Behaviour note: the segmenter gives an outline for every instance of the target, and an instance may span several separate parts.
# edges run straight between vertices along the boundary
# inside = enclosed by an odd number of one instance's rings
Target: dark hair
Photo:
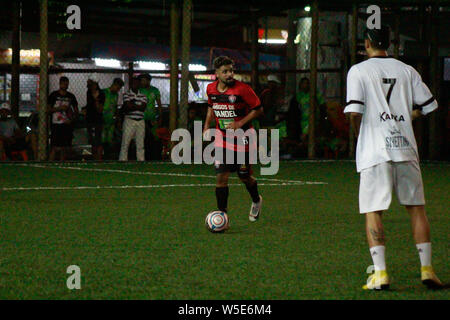
[[[382,50],[386,50],[389,48],[390,44],[390,27],[386,25],[382,25],[379,29],[370,29],[366,28],[365,33],[365,39],[367,39],[370,41],[371,45],[374,49]]]
[[[230,58],[226,56],[219,56],[214,59],[213,65],[216,70],[225,65],[233,65],[234,63],[234,61]]]
[[[62,76],[61,78],[60,76],[59,82],[69,82],[69,80],[66,76]]]
[[[124,81],[120,78],[114,78],[113,83],[114,84],[115,84],[121,87],[124,85]]]
[[[145,74],[140,74],[138,77],[139,80],[144,78],[149,80],[150,81],[152,80],[152,76],[150,74],[144,73]]]

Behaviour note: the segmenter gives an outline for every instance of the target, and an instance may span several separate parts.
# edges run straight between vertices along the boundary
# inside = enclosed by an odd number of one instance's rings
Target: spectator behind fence
[[[299,85],[299,91],[297,94],[297,100],[301,113],[300,118],[300,122],[302,134],[301,136],[302,144],[306,145],[308,142],[309,123],[310,97],[310,82],[308,78],[305,77],[300,80]],[[321,113],[326,111],[325,101],[322,95],[317,90],[316,96],[317,102],[316,115],[315,119],[316,123],[320,124]],[[319,125],[315,128],[319,129]],[[316,130],[318,133],[320,130]]]
[[[281,94],[281,82],[276,75],[270,75],[267,77],[268,83],[267,88],[261,92],[260,96],[261,104],[263,108],[264,112],[264,116],[260,119],[260,123],[262,127],[273,127],[276,123],[276,113],[282,99]]]
[[[102,147],[101,149],[102,141],[102,125],[103,127],[102,107],[105,102],[105,95],[104,91],[100,89],[97,79],[96,79],[95,75],[89,78],[87,82],[87,104],[85,108],[86,127],[87,127],[88,140],[92,147],[92,153],[94,160],[101,160],[102,156]]]
[[[112,151],[114,140],[114,133],[116,126],[120,126],[119,122],[118,111],[117,104],[118,106],[118,96],[120,91],[124,84],[123,80],[119,78],[115,78],[113,82],[109,88],[103,89],[101,90],[104,95],[104,102],[100,106],[99,112],[102,112],[102,145],[99,152],[101,161],[103,153],[109,156]],[[100,91],[95,91],[93,94],[94,99],[98,99],[100,95]]]
[[[122,111],[124,115],[122,141],[119,159],[121,161],[128,161],[128,152],[130,143],[133,138],[135,139],[136,147],[136,159],[139,161],[145,161],[145,155],[144,143],[145,133],[145,129],[144,112],[147,106],[147,97],[139,91],[140,83],[140,79],[133,76],[130,87],[130,90],[123,95],[123,104]]]
[[[60,78],[59,84],[60,88],[50,94],[48,101],[49,107],[48,111],[51,115],[51,149],[49,158],[51,161],[55,160],[56,153],[59,152],[59,159],[62,161],[66,160],[67,155],[71,148],[73,136],[73,126],[74,122],[78,117],[78,103],[76,97],[68,91],[69,83],[69,79],[64,76]]]
[[[162,126],[162,112],[161,95],[159,89],[150,85],[152,78],[150,74],[139,74],[140,84],[140,92],[147,97],[147,105],[144,114],[144,118],[146,126],[145,131],[145,160],[156,159],[160,159],[162,150],[162,146],[156,133],[157,128]],[[158,105],[156,110],[156,104]]]
[[[23,132],[20,129],[17,123],[11,114],[11,108],[9,103],[6,102],[0,105],[0,160],[5,161],[3,160],[12,159],[12,153],[15,151],[24,151],[25,153],[24,160],[27,160],[26,151],[27,146]]]

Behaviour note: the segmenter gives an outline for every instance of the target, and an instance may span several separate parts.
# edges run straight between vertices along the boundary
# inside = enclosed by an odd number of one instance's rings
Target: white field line
[[[168,176],[187,177],[196,178],[217,178],[213,175],[187,174],[177,173],[148,172],[145,171],[143,172],[125,170],[111,169],[102,169],[90,168],[74,167],[56,166],[52,166],[33,164],[27,164],[25,166],[49,169],[62,169],[84,171],[98,172],[117,173],[131,174],[140,175],[145,175]],[[256,179],[259,181],[266,181],[286,183],[293,184],[301,184],[318,185],[329,184],[326,182],[304,181],[294,180],[277,179],[257,177]],[[238,179],[240,178],[234,177],[228,177],[231,179]]]
[[[166,188],[189,187],[215,187],[217,184],[169,184],[165,185],[134,185],[112,186],[81,186],[59,187],[8,187],[0,189],[2,191],[31,191],[54,190],[90,190],[113,189],[137,189],[160,188]],[[257,186],[297,186],[303,184],[295,183],[262,183]],[[242,186],[242,184],[229,184],[229,186]]]

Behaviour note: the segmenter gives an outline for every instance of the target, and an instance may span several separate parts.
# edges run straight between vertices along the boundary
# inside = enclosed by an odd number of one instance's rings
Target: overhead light
[[[287,42],[287,40],[285,39],[260,39],[259,38],[258,43],[276,44],[286,44]]]
[[[310,6],[305,6],[304,9],[304,11],[309,12],[310,12],[311,8]]]
[[[163,63],[152,61],[138,61],[138,64],[140,69],[149,70],[166,70],[166,65]]]
[[[207,69],[207,67],[203,65],[199,64],[189,64],[189,71],[206,71]],[[181,64],[177,65],[181,68],[182,65]]]
[[[199,64],[189,64],[189,70],[192,71],[205,71],[207,70],[206,66]]]
[[[95,64],[100,67],[119,68],[121,67],[121,63],[119,60],[111,59],[94,58]]]

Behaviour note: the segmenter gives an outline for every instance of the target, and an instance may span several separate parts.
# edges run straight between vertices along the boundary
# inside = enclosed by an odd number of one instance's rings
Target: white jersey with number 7
[[[353,112],[362,113],[362,118],[356,151],[357,172],[383,162],[392,161],[396,162],[418,160],[418,152],[412,124],[412,111],[417,108],[424,114],[430,113],[437,108],[437,103],[427,86],[423,83],[421,77],[414,68],[400,61],[390,57],[372,57],[365,61],[355,65],[349,70],[347,78],[347,102],[344,113]]]

